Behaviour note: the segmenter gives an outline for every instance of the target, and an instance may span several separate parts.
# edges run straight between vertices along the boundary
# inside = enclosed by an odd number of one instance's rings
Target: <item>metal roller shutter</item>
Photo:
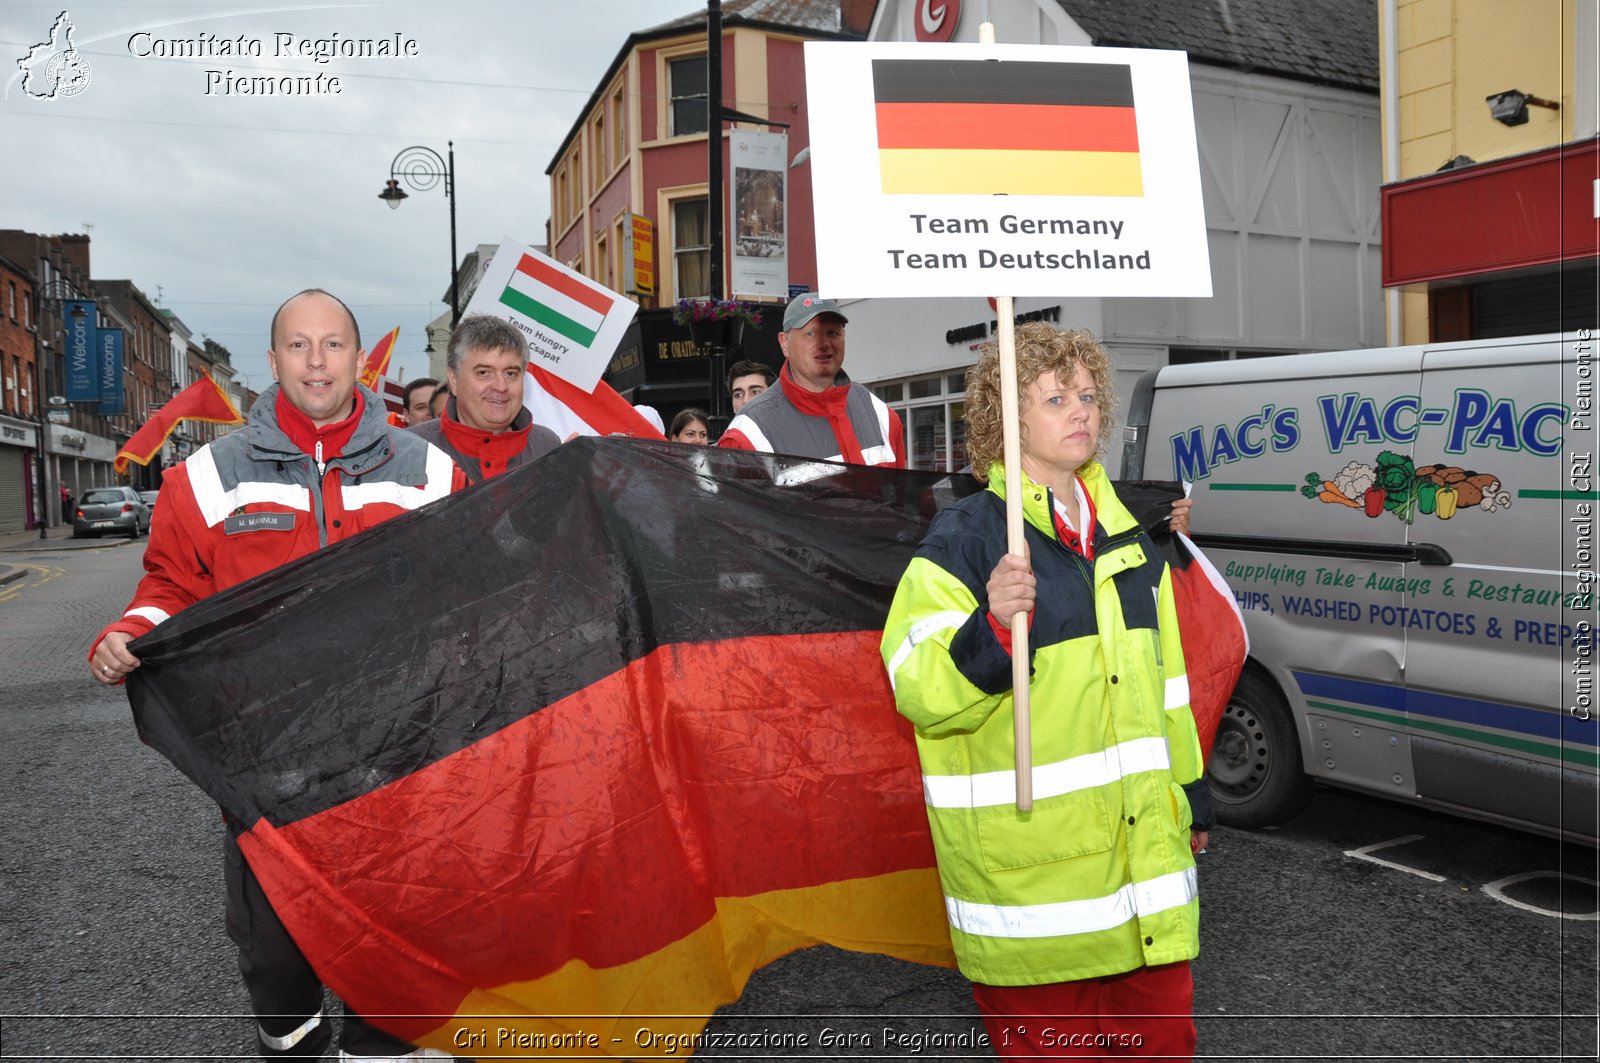
[[[25,458],[28,453],[18,447],[0,447],[0,535],[25,530],[28,524],[26,505],[28,496],[26,486],[30,470]]]

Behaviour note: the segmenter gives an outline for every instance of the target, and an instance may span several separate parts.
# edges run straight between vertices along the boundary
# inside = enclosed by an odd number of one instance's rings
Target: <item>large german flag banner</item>
[[[458,1033],[494,1032],[483,1054],[544,1057],[685,1055],[680,1046],[767,961],[818,942],[940,965],[952,963],[911,731],[898,715],[878,655],[879,630],[895,585],[939,503],[978,488],[972,480],[626,439],[581,438],[536,462],[190,607],[134,645],[143,662],[128,688],[140,734],[248,828],[239,842],[279,913],[326,982],[355,1009],[412,1041],[449,1050]],[[639,1029],[661,1037],[642,1049]]]
[[[874,59],[871,64],[881,182],[883,193],[1074,196],[1141,196],[1143,185],[1131,71],[1127,64],[941,59]]]

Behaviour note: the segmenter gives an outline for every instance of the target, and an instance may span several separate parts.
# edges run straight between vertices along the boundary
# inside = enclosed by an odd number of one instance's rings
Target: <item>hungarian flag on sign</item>
[[[538,461],[194,605],[133,644],[143,663],[128,685],[139,733],[248,828],[239,841],[276,909],[321,976],[355,1009],[412,1041],[448,1050],[456,1030],[482,1030],[485,1016],[515,1032],[516,1057],[682,1055],[669,1043],[641,1050],[633,1034],[691,1035],[766,962],[816,942],[949,966],[952,962],[911,728],[897,713],[877,647],[894,587],[939,504],[980,487],[969,478],[839,465],[786,487],[801,459],[628,440],[579,440]]]
[[[520,259],[500,297],[502,304],[583,347],[592,346],[602,323],[614,304],[614,300],[600,290],[575,278],[525,253]]]
[[[881,183],[883,193],[1076,196],[1142,196],[1143,188],[1131,71],[1125,64],[1012,61],[874,59],[872,69]]]
[[[209,374],[204,375],[162,406],[128,441],[114,457],[114,470],[120,474],[125,472],[129,462],[147,466],[182,420],[190,420],[229,425],[242,424],[244,419],[227,395]]]

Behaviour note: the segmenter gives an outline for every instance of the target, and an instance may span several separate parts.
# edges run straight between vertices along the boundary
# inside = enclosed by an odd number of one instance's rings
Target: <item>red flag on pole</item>
[[[360,378],[360,383],[372,390],[378,390],[378,382],[387,372],[400,326],[396,326],[377,343],[368,354],[366,367]]]
[[[181,420],[190,420],[231,425],[243,423],[244,419],[223,390],[207,373],[169,401],[138,430],[115,456],[114,467],[118,474],[125,472],[129,461],[148,466]]]

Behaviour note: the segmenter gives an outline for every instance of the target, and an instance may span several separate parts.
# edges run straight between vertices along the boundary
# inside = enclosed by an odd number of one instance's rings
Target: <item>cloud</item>
[[[257,390],[270,382],[264,355],[269,314],[288,295],[307,286],[325,286],[352,303],[366,337],[402,326],[394,364],[413,376],[425,369],[423,326],[443,311],[449,278],[449,204],[439,189],[417,193],[391,212],[377,198],[397,152],[418,143],[442,153],[455,140],[458,256],[508,235],[540,245],[549,211],[545,166],[629,33],[688,10],[653,0],[591,0],[587,2],[259,6],[220,7],[175,22],[170,6],[137,3],[70,9],[75,44],[92,66],[91,84],[73,99],[30,100],[13,85],[0,107],[9,129],[8,155],[31,163],[9,171],[5,227],[47,233],[91,232],[94,276],[132,281],[191,327],[223,344]],[[415,40],[416,57],[307,59],[275,55],[280,33],[315,42]],[[47,35],[60,8],[12,5],[6,17],[7,68]],[[340,80],[340,92],[295,96],[242,95],[239,79],[317,76]],[[193,57],[131,55],[128,39],[144,31],[134,47],[142,52],[206,51]],[[261,56],[217,54],[241,41],[260,44]],[[227,81],[207,77],[207,70],[233,71],[235,92],[222,94]]]

